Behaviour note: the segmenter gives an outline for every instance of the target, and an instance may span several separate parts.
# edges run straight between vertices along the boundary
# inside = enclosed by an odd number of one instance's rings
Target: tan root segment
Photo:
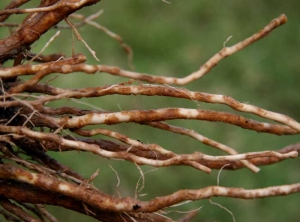
[[[263,29],[246,39],[230,47],[225,47],[213,56],[196,71],[183,78],[166,77],[125,70],[118,67],[103,65],[90,65],[85,63],[86,57],[82,54],[76,54],[69,58],[61,57],[61,54],[42,55],[49,45],[58,38],[59,31],[47,42],[41,52],[34,54],[27,52],[31,45],[38,40],[40,36],[52,28],[64,28],[60,21],[67,21],[68,28],[72,28],[79,40],[85,44],[93,55],[96,53],[80,35],[80,26],[90,25],[102,31],[118,42],[128,54],[129,65],[132,69],[132,50],[120,36],[94,21],[103,11],[87,16],[79,14],[71,14],[82,8],[99,2],[99,0],[56,0],[42,1],[37,8],[17,8],[29,1],[13,0],[4,10],[0,11],[0,23],[15,14],[29,14],[24,20],[7,38],[0,40],[0,65],[14,58],[14,67],[0,68],[0,151],[1,155],[0,172],[0,214],[13,220],[17,217],[25,221],[59,221],[40,204],[58,205],[88,215],[104,222],[115,221],[161,222],[170,220],[159,213],[164,209],[183,202],[205,199],[216,196],[247,199],[261,198],[284,195],[300,192],[300,183],[247,190],[241,188],[212,186],[196,190],[180,190],[172,194],[147,201],[140,201],[137,194],[145,185],[145,175],[139,165],[146,165],[155,167],[182,166],[189,166],[209,174],[212,169],[239,169],[245,167],[257,173],[260,165],[268,165],[298,156],[300,148],[298,143],[277,151],[267,151],[239,153],[233,148],[200,134],[192,129],[172,125],[166,121],[170,120],[187,119],[197,121],[221,122],[257,132],[281,135],[295,135],[300,133],[300,124],[290,117],[252,105],[240,102],[228,96],[191,91],[169,85],[184,85],[200,78],[206,74],[223,59],[243,49],[259,40],[287,21],[286,15],[282,15],[272,21]],[[106,194],[89,183],[97,176],[98,171],[89,178],[85,178],[78,173],[49,156],[48,151],[68,152],[72,150],[80,150],[112,160],[116,159],[129,161],[136,165],[141,173],[142,185],[136,187],[136,197],[119,198]],[[136,95],[141,96],[160,96],[178,98],[199,102],[225,105],[240,113],[200,109],[190,109],[183,107],[175,107],[147,110],[127,110],[118,112],[107,110],[77,108],[68,106],[53,108],[48,104],[68,98],[77,101],[84,98],[97,98],[116,94],[124,96]],[[154,143],[143,143],[123,133],[105,129],[107,124],[135,123],[190,137],[204,144],[226,153],[215,156],[205,154],[200,146],[192,153],[178,153]],[[128,82],[89,88],[69,89],[53,86],[50,79],[46,84],[39,83],[52,73],[73,75],[76,71],[85,74],[104,73],[129,78]],[[264,122],[244,117],[243,113],[250,113],[269,122]],[[190,211],[181,221],[194,217],[196,211]],[[114,140],[95,139],[95,135],[101,135]],[[145,81],[152,84],[137,84],[132,80]],[[112,168],[118,179],[117,188],[121,185],[117,171]],[[22,63],[30,53],[29,63]],[[22,80],[23,75],[30,75],[29,80]],[[3,23],[5,27],[16,26]],[[79,24],[72,20],[79,19]],[[278,123],[270,123],[269,119]],[[44,62],[37,64],[33,61]]]
[[[0,168],[0,178],[7,178],[37,186],[37,188],[41,188],[72,197],[77,198],[92,206],[96,206],[103,210],[111,210],[117,212],[155,212],[165,208],[187,200],[197,200],[206,199],[215,196],[220,196],[245,199],[251,199],[285,195],[298,192],[300,191],[300,183],[295,184],[270,187],[259,189],[248,190],[240,188],[235,188],[216,186],[212,186],[197,190],[181,190],[168,196],[161,197],[157,197],[147,202],[139,201],[128,197],[126,198],[113,198],[99,191],[97,192],[88,188],[75,185],[67,182],[61,181],[55,178],[40,174],[33,173],[20,168],[13,167],[12,165],[4,164]]]

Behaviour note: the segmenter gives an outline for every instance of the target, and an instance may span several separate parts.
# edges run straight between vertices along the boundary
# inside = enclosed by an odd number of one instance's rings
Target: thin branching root
[[[182,190],[146,201],[138,200],[143,196],[141,192],[145,186],[146,173],[154,170],[148,170],[145,174],[139,165],[147,165],[156,168],[172,166],[188,166],[209,174],[213,169],[222,170],[246,168],[256,173],[260,171],[259,166],[272,164],[298,156],[300,145],[294,144],[277,151],[271,150],[256,152],[239,153],[233,148],[200,134],[194,130],[170,124],[168,120],[184,119],[198,121],[220,122],[258,132],[279,135],[295,135],[300,133],[300,123],[288,116],[261,108],[247,103],[240,102],[231,97],[194,91],[177,87],[198,80],[225,58],[256,42],[287,21],[286,15],[281,15],[273,20],[262,29],[248,38],[230,47],[225,46],[198,69],[182,78],[168,77],[135,72],[132,63],[132,50],[121,37],[100,24],[95,20],[104,12],[101,10],[90,16],[74,13],[84,7],[96,4],[100,0],[58,0],[40,1],[40,5],[35,8],[18,8],[29,1],[14,0],[0,12],[0,21],[2,26],[15,28],[9,36],[0,40],[0,93],[0,162],[0,215],[11,221],[59,221],[48,212],[44,205],[56,205],[84,214],[102,221],[146,221],[173,221],[161,213],[168,213],[168,207],[180,206],[186,202],[207,199],[218,196],[247,199],[263,198],[290,194],[300,192],[300,183],[255,189],[246,189],[230,187],[212,186],[196,190]],[[59,34],[59,30],[46,44],[44,48],[36,54],[29,52],[31,45],[50,29],[72,29],[78,39],[83,42],[96,59],[96,51],[85,42],[80,34],[80,26],[89,25],[100,30],[118,42],[128,54],[128,61],[131,71],[106,65],[91,65],[86,63],[86,56],[73,53],[70,58],[60,54],[43,55],[44,51]],[[72,150],[85,151],[101,158],[124,160],[136,165],[141,175],[135,189],[135,196],[123,198],[119,189],[122,185],[117,171],[111,166],[112,174],[116,174],[118,181],[115,195],[111,196],[98,189],[91,183],[98,174],[98,169],[90,178],[86,178],[48,155],[49,151],[67,152]],[[189,100],[199,103],[222,104],[228,106],[233,112],[228,112],[198,108],[172,107],[148,110],[136,109],[115,112],[94,107],[90,109],[67,106],[56,108],[50,106],[52,102],[67,100],[82,102],[80,99],[107,97],[111,95],[149,97],[161,96]],[[146,144],[132,138],[124,132],[117,132],[105,127],[110,124],[130,123],[139,124],[154,130],[153,128],[187,136],[199,142],[224,152],[218,156],[209,155],[195,147],[194,153],[179,153],[155,143],[151,143],[151,134]],[[60,88],[51,84],[51,79],[45,83],[45,78],[54,73],[58,75],[71,75],[78,72],[83,75],[103,73],[128,78],[127,82],[78,89]],[[5,23],[6,19],[15,14],[28,14],[21,24],[13,24]],[[199,209],[190,211],[178,221],[187,221],[196,216]],[[5,68],[1,66],[8,60],[14,60],[14,66]],[[249,113],[259,117],[255,120],[243,115]],[[100,139],[98,135],[108,137],[112,141]],[[25,81],[23,75],[29,76]]]

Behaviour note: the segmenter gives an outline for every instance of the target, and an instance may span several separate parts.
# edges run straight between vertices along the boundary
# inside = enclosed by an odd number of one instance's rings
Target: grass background
[[[269,21],[283,13],[288,16],[288,23],[277,29],[265,38],[246,49],[223,60],[208,74],[199,80],[184,86],[190,90],[228,95],[240,101],[245,102],[288,115],[300,121],[299,85],[300,55],[300,37],[299,14],[300,2],[292,0],[280,1],[200,0],[170,0],[171,4],[166,4],[159,0],[102,0],[101,2],[80,12],[88,15],[104,8],[104,14],[96,21],[121,35],[134,51],[134,66],[138,72],[145,72],[157,75],[184,77],[195,70],[223,47],[224,43],[228,37],[233,36],[226,45],[230,46],[248,37],[266,25]],[[121,181],[120,190],[122,196],[133,196],[139,173],[134,164],[121,161],[110,161],[91,154],[79,152],[49,154],[88,177],[100,168],[99,175],[93,183],[108,194],[114,194],[117,179],[109,164],[118,172]],[[299,141],[299,136],[278,136],[258,133],[219,123],[179,120],[170,123],[193,129],[206,136],[233,147],[240,152],[266,150],[275,150]],[[289,196],[255,200],[242,200],[217,197],[211,199],[226,207],[234,214],[236,221],[248,222],[252,221],[263,222],[299,221],[299,193]],[[216,184],[218,171],[213,171],[210,176],[187,167],[171,167],[159,169],[146,175],[146,188],[142,191],[148,195],[140,199],[147,200],[156,196],[167,195],[179,189],[196,189]],[[235,171],[222,171],[219,185],[251,189],[275,185],[295,183],[300,181],[299,158],[263,168],[257,175],[246,169]],[[107,127],[147,143],[157,143],[166,148],[179,153],[186,153],[198,151],[214,155],[222,154],[189,138],[134,124],[121,124]],[[106,110],[114,111],[136,109],[152,109],[164,107],[180,107],[209,109],[229,111],[230,109],[220,105],[198,104],[180,99],[134,96],[130,97],[118,96],[110,96],[95,99],[83,100]],[[83,38],[97,53],[101,64],[118,66],[128,70],[127,57],[117,42],[100,31],[88,26],[82,26],[79,30]],[[106,74],[87,75],[78,73],[57,78],[50,83],[61,87],[74,88],[107,85],[127,80]],[[194,209],[203,206],[195,221],[232,221],[230,214],[207,200],[201,200],[178,207],[181,211]],[[72,49],[72,37],[71,30],[62,30],[61,34],[44,53],[62,52],[70,57]],[[95,221],[84,216],[54,207],[48,209],[62,221]],[[38,52],[57,30],[51,30],[32,46],[32,52]],[[83,52],[88,58],[87,63],[98,64],[81,42],[75,42],[76,52]],[[54,106],[60,106],[67,103],[84,108],[88,107],[67,101],[48,104]],[[9,33],[9,29],[1,27],[0,37],[4,39]],[[15,22],[21,19],[22,14],[10,17],[9,22]],[[172,213],[173,218],[180,218],[182,214]],[[27,6],[34,7],[37,1],[31,1]],[[143,166],[142,170],[146,171],[154,168]],[[245,115],[252,118],[262,120],[252,115]],[[6,3],[2,1],[0,5],[2,9]]]

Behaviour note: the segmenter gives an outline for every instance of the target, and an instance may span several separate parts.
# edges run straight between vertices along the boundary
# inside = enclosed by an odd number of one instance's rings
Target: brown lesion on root
[[[86,4],[79,7],[59,7],[53,11],[32,13],[28,15],[18,29],[8,37],[4,39],[0,40],[0,62],[1,64],[7,60],[15,57],[19,54],[29,50],[31,45],[36,41],[46,32],[65,18],[69,15],[83,7],[89,5],[99,2],[99,0],[91,0],[86,2]],[[43,1],[42,7],[49,6],[59,2],[62,4],[67,1],[61,1],[56,0],[52,1]],[[4,11],[1,12],[4,13]]]
[[[126,221],[130,221],[127,215],[123,213],[118,213],[110,211],[105,211],[97,208],[86,203],[84,208],[82,201],[57,193],[49,192],[46,190],[38,188],[38,187],[16,181],[10,180],[0,181],[0,195],[2,198],[13,199],[19,202],[34,204],[42,204],[53,205],[63,207],[70,210],[84,214],[104,222],[109,222],[113,221],[118,222],[124,222],[124,217]],[[141,216],[139,215],[131,214],[130,216],[134,218],[137,222],[151,222],[151,214],[145,214]],[[1,205],[1,199],[0,202]]]

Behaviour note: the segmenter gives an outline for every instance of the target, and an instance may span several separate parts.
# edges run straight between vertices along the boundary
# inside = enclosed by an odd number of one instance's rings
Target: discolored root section
[[[100,0],[43,0],[34,8],[26,8],[27,1],[13,0],[0,13],[0,21],[4,26],[15,28],[7,38],[0,40],[0,99],[0,213],[9,221],[58,221],[43,205],[55,205],[87,215],[101,221],[137,221],[142,222],[159,221],[171,221],[161,213],[170,207],[182,204],[186,201],[195,201],[218,196],[245,199],[265,198],[300,193],[300,183],[253,189],[247,189],[231,187],[211,186],[195,190],[181,190],[145,201],[139,200],[138,192],[143,188],[146,173],[141,170],[140,165],[146,165],[156,167],[187,166],[208,174],[213,170],[234,170],[246,168],[255,173],[259,172],[259,166],[265,166],[298,157],[300,147],[299,142],[276,151],[269,147],[264,151],[239,153],[236,149],[199,133],[192,129],[170,124],[169,120],[185,120],[219,122],[252,131],[285,136],[291,136],[300,134],[300,123],[288,116],[237,100],[228,96],[195,91],[177,87],[200,79],[225,58],[244,49],[267,35],[287,21],[286,15],[281,15],[273,20],[262,29],[244,40],[230,47],[224,47],[197,70],[182,78],[168,77],[131,71],[103,64],[92,65],[87,63],[85,55],[80,53],[67,57],[59,53],[44,55],[43,50],[38,53],[29,52],[32,44],[51,28],[60,29],[70,28],[96,59],[96,53],[82,38],[77,28],[86,25],[91,25],[116,40],[128,55],[128,65],[133,70],[131,49],[120,36],[95,21],[103,11],[87,16],[75,13],[82,8],[96,4],[101,5]],[[136,187],[136,196],[123,198],[109,195],[92,185],[92,181],[97,176],[98,170],[88,179],[68,166],[49,156],[49,152],[66,152],[75,150],[87,152],[98,157],[99,159],[124,160],[136,165],[141,173],[142,188]],[[90,109],[62,105],[54,109],[51,103],[67,99],[79,102],[83,99],[104,97],[114,95],[126,97],[133,95],[145,98],[162,96],[172,98],[189,100],[198,103],[220,104],[229,107],[231,111],[226,112],[217,110],[183,108],[180,104],[172,107],[153,109],[130,109],[123,111],[100,110],[90,104]],[[109,129],[106,125],[116,125],[122,123],[131,123],[170,132],[176,135],[188,136],[198,142],[220,151],[223,155],[209,155],[196,147],[192,153],[178,152],[149,141],[145,143],[131,137],[125,132],[119,132]],[[71,78],[73,74],[79,72],[83,75],[104,73],[126,78],[126,82],[87,88],[84,85],[79,89],[60,88],[48,82],[40,83],[52,74],[67,75]],[[28,14],[21,24],[13,24],[5,23],[7,17]],[[180,221],[187,221],[196,216],[198,209],[187,213]],[[5,68],[1,66],[8,60],[14,60],[14,66]],[[59,35],[58,31],[46,44],[45,49]],[[97,136],[106,136],[107,140],[101,139]],[[247,114],[252,114],[253,118],[249,118]]]

